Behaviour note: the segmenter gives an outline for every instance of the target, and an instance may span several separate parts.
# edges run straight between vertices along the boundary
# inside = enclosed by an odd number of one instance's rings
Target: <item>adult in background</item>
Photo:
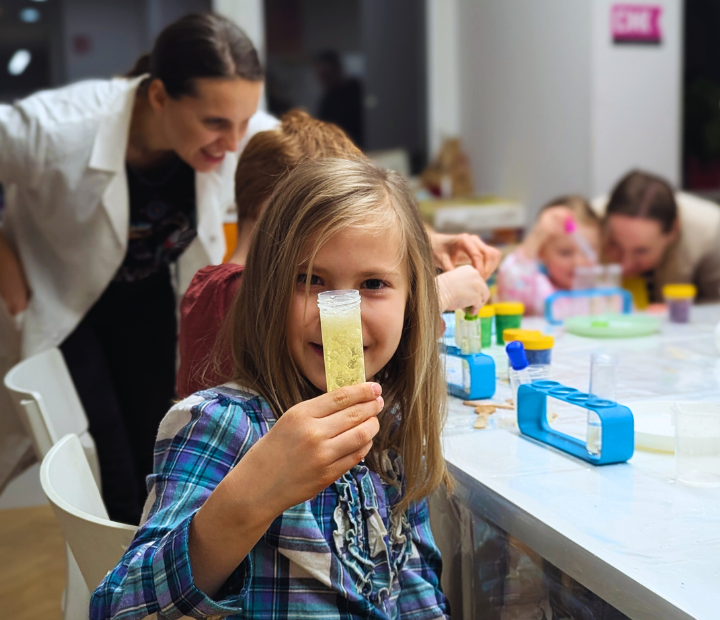
[[[181,256],[195,267],[221,262],[224,253],[223,214],[233,200],[233,180],[238,146],[251,124],[266,125],[266,118],[254,117],[263,85],[263,72],[254,45],[236,25],[218,16],[207,14],[185,16],[160,33],[151,54],[140,59],[128,78],[88,81],[36,94],[10,106],[0,106],[0,181],[8,190],[6,217],[0,237],[0,296],[13,316],[24,314],[22,345],[25,357],[57,345],[61,349],[86,412],[99,457],[104,499],[111,519],[138,524],[145,495],[145,476],[152,471],[152,453],[158,426],[174,397],[177,325],[170,267]]]
[[[624,277],[640,277],[645,280],[650,302],[662,302],[662,286],[673,283],[691,283],[697,285],[699,301],[711,301],[720,299],[720,205],[683,192],[675,192],[666,180],[646,172],[634,170],[619,181],[609,198],[603,197],[593,201],[593,206],[604,219],[604,255],[609,261],[622,264]]]

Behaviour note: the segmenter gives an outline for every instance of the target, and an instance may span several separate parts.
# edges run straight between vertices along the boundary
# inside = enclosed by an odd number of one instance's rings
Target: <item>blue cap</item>
[[[529,366],[525,352],[524,345],[519,341],[512,341],[506,345],[506,351],[509,358],[511,367],[517,371],[525,369]]]

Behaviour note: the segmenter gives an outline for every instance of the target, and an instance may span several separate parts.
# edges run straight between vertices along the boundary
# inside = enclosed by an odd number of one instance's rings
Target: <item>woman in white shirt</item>
[[[222,226],[223,212],[232,201],[236,151],[257,108],[264,75],[256,52],[247,36],[231,22],[213,15],[194,15],[182,18],[161,32],[150,55],[141,59],[129,78],[85,82],[31,96],[11,106],[0,106],[0,181],[7,190],[7,206],[0,238],[0,296],[13,316],[24,312],[22,346],[25,357],[55,345],[61,348],[87,414],[99,456],[104,497],[111,519],[138,524],[145,495],[144,477],[152,471],[152,452],[158,425],[174,397],[176,335],[175,298],[168,266],[180,257],[201,266],[221,261],[225,248]]]

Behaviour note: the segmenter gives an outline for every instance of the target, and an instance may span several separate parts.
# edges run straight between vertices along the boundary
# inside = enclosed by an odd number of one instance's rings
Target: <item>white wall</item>
[[[445,135],[460,135],[471,160],[476,191],[496,193],[525,202],[531,215],[546,201],[561,193],[580,192],[591,196],[607,192],[622,174],[636,166],[661,174],[676,184],[680,181],[682,32],[682,9],[680,0],[656,0],[664,8],[661,22],[664,38],[662,46],[612,45],[609,20],[612,0],[428,0],[429,131],[433,153]]]
[[[429,156],[433,157],[437,152],[444,138],[458,136],[460,131],[459,104],[460,71],[459,64],[459,43],[458,0],[426,0],[426,30],[428,79],[427,80],[428,128]]]
[[[523,202],[532,214],[544,202],[561,193],[588,190],[590,185],[591,119],[590,107],[591,87],[591,32],[592,7],[590,2],[573,0],[459,0],[459,117],[460,135],[471,159],[475,188],[481,193],[491,192]]]
[[[126,73],[132,68],[137,58],[143,53],[147,52],[145,10],[144,0],[125,0],[121,2],[97,2],[97,0],[65,0],[63,6],[63,19],[65,35],[66,80],[71,82],[92,77],[105,78]],[[73,39],[79,35],[89,37],[91,47],[86,54],[78,54],[73,47]]]
[[[618,3],[611,0],[593,0],[593,146],[592,155],[593,169],[591,189],[593,195],[609,192],[620,177],[632,168],[640,167],[665,177],[677,186],[681,178],[681,130],[682,6],[680,0],[654,0],[652,4],[663,6],[661,25],[664,42],[659,46],[627,45],[613,45],[610,35],[610,7]]]

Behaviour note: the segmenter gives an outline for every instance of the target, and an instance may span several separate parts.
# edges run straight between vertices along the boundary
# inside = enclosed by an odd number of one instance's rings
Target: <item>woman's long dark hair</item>
[[[148,83],[151,79],[161,79],[168,95],[175,99],[194,94],[194,80],[198,78],[240,78],[250,81],[262,81],[264,74],[257,52],[247,35],[236,25],[224,17],[209,13],[187,15],[166,27],[158,36],[151,53],[141,56],[126,77],[134,77],[149,73]]]

